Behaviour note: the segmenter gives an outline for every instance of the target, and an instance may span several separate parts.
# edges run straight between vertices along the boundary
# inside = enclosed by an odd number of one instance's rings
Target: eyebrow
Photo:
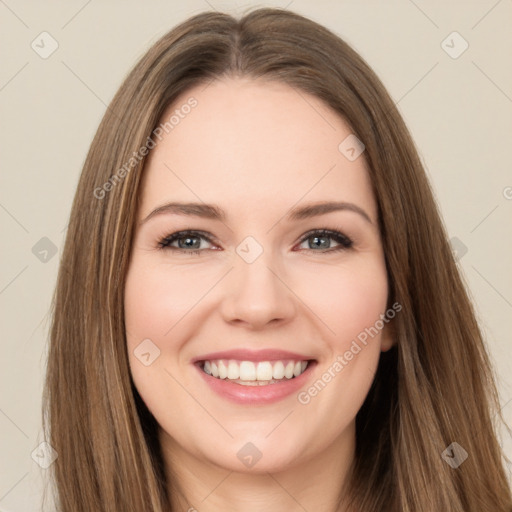
[[[171,202],[158,207],[149,213],[140,223],[141,226],[155,216],[165,214],[171,214],[200,217],[224,222],[227,216],[224,210],[216,205],[203,203],[189,203]],[[337,211],[351,211],[358,214],[371,224],[373,223],[369,215],[360,207],[355,204],[347,202],[319,202],[291,209],[285,217],[290,221],[302,220]]]

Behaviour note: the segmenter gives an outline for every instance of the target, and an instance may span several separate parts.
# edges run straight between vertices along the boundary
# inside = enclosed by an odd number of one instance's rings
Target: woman
[[[236,20],[227,14],[205,13],[189,19],[160,39],[132,70],[108,108],[87,156],[74,202],[55,297],[45,396],[47,438],[59,457],[53,465],[59,510],[152,511],[184,510],[453,511],[512,511],[512,501],[492,420],[498,409],[497,395],[479,327],[452,254],[433,196],[412,140],[391,98],[367,64],[344,42],[322,26],[289,11],[264,8]]]

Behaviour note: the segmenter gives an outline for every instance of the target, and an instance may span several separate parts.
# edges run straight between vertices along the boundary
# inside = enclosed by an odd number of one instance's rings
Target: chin
[[[240,473],[255,474],[275,473],[289,469],[298,464],[305,455],[302,445],[307,446],[306,440],[302,441],[285,430],[281,435],[274,433],[268,437],[269,428],[268,432],[262,432],[253,436],[247,435],[233,439],[226,440],[226,444],[217,444],[215,452],[211,454],[211,445],[207,453],[203,453],[203,457],[208,459],[213,464],[228,470]]]

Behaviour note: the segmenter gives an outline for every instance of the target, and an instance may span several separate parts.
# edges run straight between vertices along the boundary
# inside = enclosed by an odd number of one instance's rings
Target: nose
[[[268,253],[264,252],[256,261],[249,263],[238,257],[233,269],[224,281],[224,288],[221,313],[225,321],[232,324],[242,325],[251,330],[258,330],[269,324],[283,325],[289,322],[294,316],[296,312],[296,300],[293,293],[280,273],[274,269],[275,265]]]

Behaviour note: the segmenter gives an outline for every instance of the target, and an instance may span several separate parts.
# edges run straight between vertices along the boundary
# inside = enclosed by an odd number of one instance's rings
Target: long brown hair
[[[227,14],[208,12],[191,17],[161,38],[133,68],[107,109],[88,153],[74,200],[55,293],[43,411],[46,438],[59,455],[52,468],[58,511],[170,511],[169,483],[165,479],[155,420],[142,402],[131,380],[127,355],[123,306],[125,277],[129,261],[145,156],[140,153],[169,105],[189,88],[227,75],[278,81],[320,98],[346,120],[365,147],[364,153],[377,203],[390,289],[389,303],[399,302],[403,309],[395,319],[396,346],[381,357],[375,380],[356,421],[356,454],[348,487],[351,509],[368,512],[396,511],[491,512],[512,511],[512,501],[496,433],[499,406],[493,375],[471,302],[458,270],[429,184],[411,137],[390,96],[372,70],[352,48],[326,28],[291,11],[265,8],[249,12],[239,20]],[[452,468],[441,455],[455,441],[469,456],[458,468]]]

